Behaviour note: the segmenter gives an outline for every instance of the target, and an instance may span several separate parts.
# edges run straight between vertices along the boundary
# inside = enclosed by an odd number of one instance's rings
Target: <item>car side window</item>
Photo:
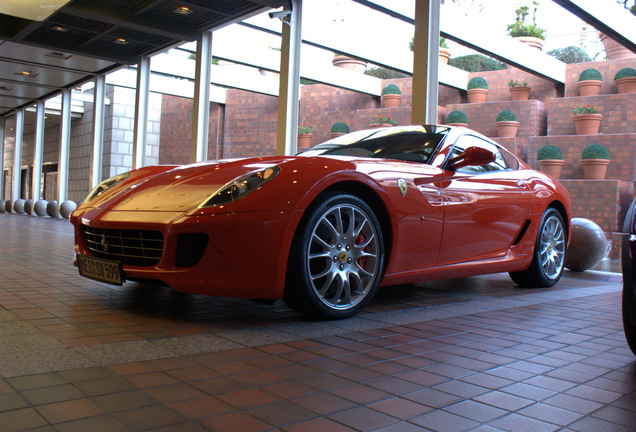
[[[495,154],[495,161],[488,164],[477,166],[466,166],[459,169],[458,172],[475,173],[498,171],[513,169],[509,164],[504,156],[498,147],[480,138],[470,135],[463,135],[455,143],[450,155],[450,158],[456,157],[465,151],[468,147],[478,147],[483,148]],[[513,156],[509,155],[512,159],[516,162]]]

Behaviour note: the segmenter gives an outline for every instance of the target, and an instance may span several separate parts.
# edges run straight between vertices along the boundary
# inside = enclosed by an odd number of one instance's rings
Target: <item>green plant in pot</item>
[[[468,119],[466,115],[463,111],[455,110],[451,112],[446,116],[446,124],[452,126],[457,126],[468,127]]]
[[[511,96],[511,100],[515,101],[524,100],[528,100],[531,88],[525,80],[514,80],[512,79],[508,81],[508,88]]]
[[[401,99],[401,91],[399,87],[395,84],[391,84],[386,85],[382,90],[381,95],[381,100],[383,108],[392,108],[399,107]]]
[[[559,179],[564,163],[562,150],[557,145],[547,145],[540,147],[537,153],[537,159],[539,167],[539,170],[547,174],[556,179]]]
[[[330,130],[332,138],[338,136],[346,134],[350,132],[350,129],[346,122],[340,121],[338,121],[331,126],[331,130]]]
[[[585,178],[593,180],[604,180],[610,160],[610,154],[608,149],[603,145],[595,143],[584,148],[581,154],[581,162],[583,166]]]
[[[380,115],[380,116],[371,120],[371,124],[369,125],[373,128],[374,127],[384,127],[393,126],[397,125],[397,121],[394,119],[389,115]]]
[[[636,69],[629,67],[620,69],[615,75],[614,78],[618,92],[619,94],[626,93],[632,93],[636,92]]]
[[[509,35],[530,46],[541,51],[545,37],[546,30],[537,26],[536,21],[537,10],[539,2],[535,0],[533,1],[534,7],[532,15],[532,23],[527,22],[527,18],[530,14],[530,8],[527,6],[521,6],[515,10],[516,18],[514,23],[507,25],[507,30]]]
[[[488,83],[483,77],[477,76],[472,78],[468,82],[467,87],[467,91],[469,103],[481,103],[485,102],[488,92]]]
[[[497,115],[496,120],[496,125],[498,132],[499,137],[515,137],[519,123],[516,119],[516,114],[509,110],[503,110]]]
[[[599,132],[602,119],[602,115],[598,110],[598,109],[590,104],[582,106],[577,106],[572,108],[573,118],[577,135],[595,135]]]
[[[602,74],[598,70],[593,68],[589,68],[581,72],[579,76],[577,85],[581,96],[595,96],[599,94],[603,81]]]

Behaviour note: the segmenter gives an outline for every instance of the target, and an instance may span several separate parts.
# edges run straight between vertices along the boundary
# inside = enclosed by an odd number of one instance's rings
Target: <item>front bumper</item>
[[[207,295],[267,299],[281,298],[284,291],[286,267],[293,236],[303,211],[265,211],[187,216],[181,213],[163,212],[141,212],[105,211],[98,209],[78,209],[70,219],[75,228],[75,254],[95,255],[89,248],[81,226],[86,226],[98,233],[106,230],[159,231],[163,238],[162,251],[158,262],[148,265],[134,265],[124,264],[123,268],[126,280],[146,280],[159,281],[179,291]],[[208,237],[203,251],[194,259],[184,259],[188,243],[183,242],[184,237],[203,234]],[[99,243],[99,237],[92,239]]]

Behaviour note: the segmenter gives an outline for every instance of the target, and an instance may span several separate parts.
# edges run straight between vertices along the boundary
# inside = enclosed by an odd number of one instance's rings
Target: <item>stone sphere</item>
[[[6,200],[0,200],[0,213],[5,213],[6,211],[5,205],[6,201]]]
[[[15,213],[21,213],[19,214],[25,213],[24,205],[25,201],[24,199],[19,199],[15,200],[13,208]]]
[[[59,212],[56,199],[52,201],[48,202],[48,203],[46,207],[46,212],[49,216],[53,218],[57,218],[59,216]]]
[[[77,208],[77,204],[75,202],[71,200],[67,200],[62,203],[59,210],[60,214],[63,218],[67,219],[69,218],[71,213]]]
[[[602,229],[597,224],[590,220],[581,218],[573,218],[571,221],[571,238],[566,258],[565,267],[573,271],[584,271],[592,268],[601,262],[608,252],[610,243],[608,242]]]
[[[30,215],[32,214],[33,206],[33,202],[31,199],[27,199],[24,203],[24,211],[25,213]]]
[[[34,206],[34,211],[37,216],[46,216],[47,214],[47,208],[48,202],[45,200],[41,199],[36,202]]]
[[[6,212],[11,213],[12,209],[12,204],[10,200],[6,200],[4,203],[4,207]]]

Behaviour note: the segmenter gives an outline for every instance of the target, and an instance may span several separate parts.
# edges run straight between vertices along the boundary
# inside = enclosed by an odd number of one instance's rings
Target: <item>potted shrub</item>
[[[509,93],[510,91],[511,100],[515,101],[522,100],[528,100],[531,89],[528,85],[528,83],[524,80],[519,81],[510,79],[508,83]]]
[[[498,132],[498,137],[515,137],[519,123],[516,119],[515,113],[509,110],[503,110],[497,115],[496,120],[496,125]]]
[[[311,139],[313,135],[312,134],[313,126],[311,125],[304,127],[301,125],[299,125],[298,130],[298,140],[297,144],[299,148],[301,147],[306,148],[310,147]]]
[[[602,114],[592,105],[586,105],[572,108],[573,117],[577,135],[583,135],[598,134],[602,118]]]
[[[543,42],[545,39],[545,29],[537,27],[536,22],[537,2],[535,2],[535,7],[532,16],[532,24],[526,22],[526,18],[530,14],[529,7],[525,6],[521,6],[515,10],[516,16],[515,23],[507,25],[507,30],[510,36],[531,47],[541,51],[543,47]]]
[[[604,146],[600,144],[591,144],[584,148],[581,155],[581,162],[583,166],[585,178],[595,180],[602,180],[605,178],[610,156],[609,150]]]
[[[370,126],[371,128],[388,127],[397,125],[397,121],[393,119],[390,115],[382,115],[372,120]]]
[[[603,78],[601,73],[597,70],[593,68],[590,68],[583,71],[579,76],[578,80],[578,84],[579,92],[581,96],[595,96],[599,94],[602,83]]]
[[[488,90],[488,85],[486,80],[482,77],[477,76],[470,79],[467,85],[467,91],[468,95],[469,103],[482,103],[486,101]]]
[[[564,163],[562,150],[557,145],[546,145],[539,148],[537,155],[537,159],[539,167],[539,170],[556,179],[559,179]]]
[[[383,89],[381,93],[381,103],[384,108],[394,108],[400,106],[401,96],[401,91],[399,87],[395,84],[387,84]]]
[[[451,52],[443,37],[439,37],[439,62],[444,64],[448,64],[448,62],[451,56]]]
[[[468,120],[466,115],[463,111],[456,110],[449,113],[446,117],[446,124],[450,126],[454,126],[467,127],[468,125]]]
[[[345,122],[340,121],[335,123],[331,126],[331,130],[330,130],[332,139],[333,138],[346,134],[350,132],[350,128],[349,127]]]
[[[619,70],[616,74],[614,78],[617,87],[618,93],[636,93],[636,69],[628,67]]]

